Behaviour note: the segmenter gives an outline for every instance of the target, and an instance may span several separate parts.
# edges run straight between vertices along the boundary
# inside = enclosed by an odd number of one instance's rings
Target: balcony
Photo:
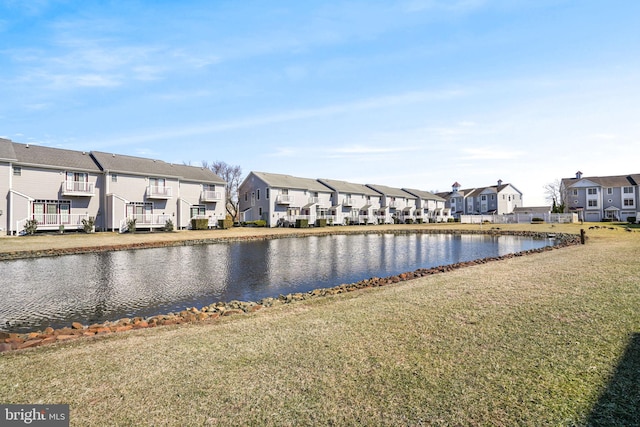
[[[70,196],[91,197],[95,195],[95,191],[94,184],[89,182],[81,181],[63,181],[61,188],[61,194],[64,196]]]
[[[319,202],[319,197],[309,197],[308,202],[310,204],[318,204]]]
[[[284,195],[278,195],[276,199],[276,203],[282,205],[288,205],[292,203],[294,198],[292,197],[294,196]]]
[[[26,222],[30,220],[37,220],[37,230],[41,231],[62,230],[60,229],[71,230],[81,230],[84,226],[82,220],[88,220],[91,215],[85,214],[70,214],[66,213],[60,214],[32,214],[28,217],[16,222],[16,229],[18,233],[22,233],[25,227]]]
[[[204,190],[206,191],[201,191],[201,194],[200,198],[202,202],[214,202],[221,201],[222,199],[222,192]]]
[[[348,197],[343,199],[342,205],[348,207],[354,206],[356,202],[356,200]]]
[[[147,192],[146,197],[149,199],[170,199],[172,196],[172,188],[163,186],[147,186]]]

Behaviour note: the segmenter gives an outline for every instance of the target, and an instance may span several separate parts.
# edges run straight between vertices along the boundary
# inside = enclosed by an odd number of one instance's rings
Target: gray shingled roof
[[[145,158],[100,152],[92,151],[91,154],[99,164],[102,170],[107,170],[112,172],[138,175],[167,177],[180,177],[179,171],[170,164],[163,161]]]
[[[403,190],[412,194],[424,200],[432,200],[444,202],[446,200],[445,199],[428,191],[427,191],[412,189],[403,188]]]
[[[100,170],[91,157],[89,153],[85,152],[55,148],[40,146],[29,144],[22,144],[13,142],[13,147],[16,158],[16,164],[69,169],[84,171],[92,171],[99,172]]]
[[[263,181],[272,188],[293,189],[322,192],[332,192],[332,190],[318,181],[314,179],[295,177],[288,175],[269,173],[251,171],[251,173]]]
[[[320,182],[341,193],[346,194],[359,194],[367,196],[379,196],[379,193],[363,184],[359,184],[336,180],[326,179],[319,179]]]
[[[183,181],[193,181],[201,183],[213,183],[223,185],[227,184],[224,180],[208,168],[198,167],[186,165],[170,164],[171,168],[177,172]]]
[[[417,197],[399,188],[390,187],[381,185],[367,184],[367,186],[379,192],[386,196],[397,197],[401,197],[413,199]]]
[[[0,160],[4,160],[13,161],[17,160],[12,141],[4,138],[0,138]]]
[[[592,182],[600,186],[605,187],[617,187],[632,186],[639,181],[636,179],[640,178],[640,174],[634,174],[632,175],[606,176],[604,177],[583,177],[579,179],[577,178],[569,178],[561,179],[566,189],[571,186],[582,180],[587,180]]]

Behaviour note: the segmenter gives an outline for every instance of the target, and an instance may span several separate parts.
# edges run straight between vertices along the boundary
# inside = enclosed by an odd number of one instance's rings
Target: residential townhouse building
[[[39,231],[56,230],[75,230],[84,228],[83,220],[94,219],[96,230],[126,230],[127,220],[136,219],[136,228],[156,229],[164,227],[169,219],[177,228],[188,228],[192,216],[206,215],[214,223],[225,216],[225,182],[208,169],[181,165],[172,165],[161,161],[99,152],[84,152],[17,143],[6,139],[0,139],[0,191],[7,196],[0,200],[0,225],[9,235],[22,233],[27,220],[37,220]]]
[[[621,221],[627,221],[629,217],[640,218],[639,192],[640,174],[621,175],[617,176],[589,177],[583,177],[582,172],[577,172],[574,178],[565,178],[561,180],[561,191],[565,199],[565,211],[578,213],[579,219],[590,222],[596,222],[604,220]]]
[[[311,224],[315,224],[317,219],[329,219],[329,213],[333,205],[332,200],[333,190],[315,179],[304,178],[287,175],[252,171],[248,175],[239,186],[239,202],[240,220],[244,222],[264,220],[268,227],[287,226],[299,219],[306,219]]]
[[[377,224],[377,214],[381,207],[381,194],[365,185],[337,180],[327,179],[318,179],[318,181],[333,190],[332,199],[332,206],[330,210],[329,215],[334,224]]]
[[[82,220],[100,217],[100,200],[99,196],[101,171],[92,159],[89,153],[18,143],[5,139],[0,139],[1,166],[0,191],[7,196],[1,200],[0,211],[4,212],[2,226],[8,234],[18,234],[22,232],[27,221],[36,219],[39,230],[75,230],[84,228]]]
[[[225,219],[227,215],[226,202],[226,182],[208,168],[173,164],[172,168],[176,170],[180,177],[179,186],[179,195],[177,199],[178,206],[177,211],[177,226],[182,229],[191,227],[191,219],[207,219],[209,228],[217,227],[219,221]]]
[[[205,168],[172,164],[159,160],[94,151],[90,153],[103,173],[104,187],[101,195],[104,208],[104,229],[124,231],[133,219],[137,228],[152,229],[164,228],[169,220],[176,228],[189,228],[192,217],[210,218],[210,226],[214,227],[218,219],[224,219],[226,213],[225,202],[224,181],[211,171]]]
[[[417,206],[417,197],[414,195],[402,189],[376,184],[367,184],[368,187],[376,191],[382,195],[381,200],[381,206],[378,212],[378,223],[382,224],[414,222],[416,220],[415,213]]]
[[[421,190],[403,188],[403,190],[413,195],[417,198],[415,214],[416,220],[419,222],[447,222],[450,217],[451,219],[451,210],[445,206],[446,202],[445,199],[430,192]]]
[[[446,206],[451,209],[452,214],[456,219],[463,215],[483,215],[492,214],[501,215],[513,213],[514,209],[523,206],[523,194],[515,187],[511,184],[504,184],[502,180],[498,180],[497,185],[484,187],[465,189],[461,189],[461,185],[456,181],[452,186],[452,191],[447,193],[438,193],[438,196],[443,197],[446,201]]]

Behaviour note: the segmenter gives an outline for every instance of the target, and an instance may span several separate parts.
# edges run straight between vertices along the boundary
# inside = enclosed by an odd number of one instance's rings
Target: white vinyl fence
[[[486,222],[495,224],[530,223],[535,219],[541,219],[545,222],[550,223],[578,223],[578,215],[575,213],[563,213],[561,214],[517,214],[495,215],[460,215],[460,223],[473,224],[480,224]]]

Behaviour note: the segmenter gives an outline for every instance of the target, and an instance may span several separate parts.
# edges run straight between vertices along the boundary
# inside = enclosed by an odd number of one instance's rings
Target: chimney
[[[584,174],[580,171],[576,172],[576,179],[580,179],[582,178],[582,174]]]

